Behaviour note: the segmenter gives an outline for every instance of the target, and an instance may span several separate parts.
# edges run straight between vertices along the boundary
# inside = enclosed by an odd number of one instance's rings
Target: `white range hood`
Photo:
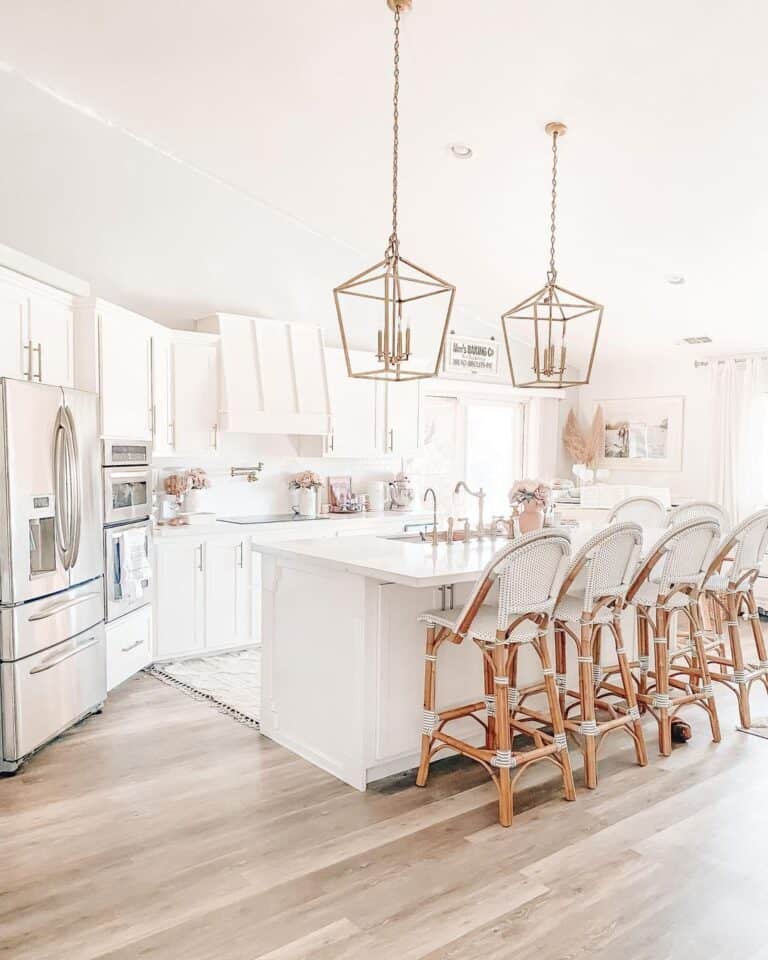
[[[223,377],[221,427],[226,432],[255,434],[326,435],[330,430],[330,406],[324,349],[321,328],[262,318],[218,313],[198,321],[199,330],[219,334]]]

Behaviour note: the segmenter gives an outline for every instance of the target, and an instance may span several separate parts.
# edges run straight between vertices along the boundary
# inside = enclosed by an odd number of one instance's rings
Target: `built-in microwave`
[[[144,519],[150,516],[152,507],[152,472],[149,463],[151,455],[151,443],[144,441],[103,440],[103,462],[104,524],[109,525]]]

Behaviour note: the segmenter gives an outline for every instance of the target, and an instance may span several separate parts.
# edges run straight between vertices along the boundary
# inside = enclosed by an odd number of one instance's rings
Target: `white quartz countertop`
[[[381,581],[416,587],[440,586],[449,583],[474,581],[493,555],[509,542],[500,538],[437,545],[390,539],[372,534],[346,538],[311,539],[253,544],[253,550],[285,560],[314,564]],[[604,525],[581,524],[567,530],[571,540],[573,553]],[[656,528],[644,529],[644,554],[665,531]]]
[[[254,538],[274,539],[290,532],[292,536],[297,533],[304,538],[339,533],[352,533],[359,528],[363,532],[367,528],[384,527],[401,531],[405,524],[422,524],[431,521],[431,513],[419,511],[406,512],[384,511],[344,515],[327,514],[310,520],[291,520],[265,523],[241,524],[226,522],[213,518],[203,523],[192,523],[180,526],[164,524],[154,528],[153,536],[159,540],[190,536],[208,536],[216,534],[234,536],[242,535]]]

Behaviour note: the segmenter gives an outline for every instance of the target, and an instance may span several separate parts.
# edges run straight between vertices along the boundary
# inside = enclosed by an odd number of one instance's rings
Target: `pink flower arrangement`
[[[191,488],[189,474],[183,472],[181,473],[175,473],[171,474],[165,478],[164,484],[166,492],[177,499],[179,503]]]
[[[290,480],[289,485],[289,489],[295,490],[300,489],[319,489],[322,485],[322,480],[319,475],[311,471],[305,471],[300,473]]]
[[[515,482],[508,495],[511,506],[531,503],[545,510],[549,507],[552,497],[552,491],[550,486],[541,480],[526,479]]]
[[[211,483],[205,470],[201,468],[192,468],[187,474],[191,487],[191,489],[196,490],[206,489],[210,487]]]

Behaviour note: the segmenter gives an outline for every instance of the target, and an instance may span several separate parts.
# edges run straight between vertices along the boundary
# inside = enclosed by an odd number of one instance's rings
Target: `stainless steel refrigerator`
[[[0,772],[13,772],[24,758],[83,716],[99,708],[106,696],[106,670],[103,613],[103,557],[101,540],[100,453],[97,396],[85,392],[0,377]]]

